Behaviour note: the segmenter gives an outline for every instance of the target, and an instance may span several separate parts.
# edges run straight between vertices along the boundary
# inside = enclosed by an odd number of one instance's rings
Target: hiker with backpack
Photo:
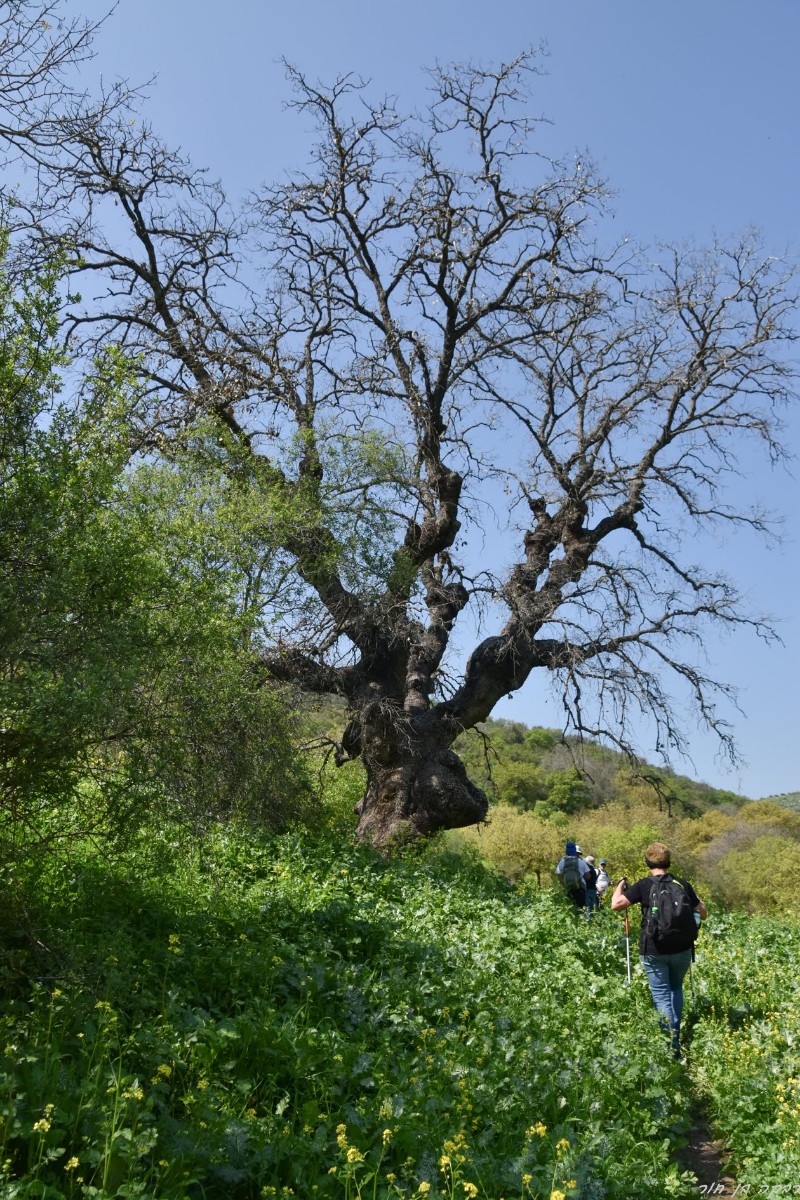
[[[587,855],[585,859],[588,869],[584,875],[585,907],[587,920],[590,919],[594,912],[599,909],[598,886],[598,879],[599,873],[594,865],[595,861],[595,856]]]
[[[652,843],[646,850],[644,859],[651,874],[629,886],[624,877],[619,881],[611,901],[612,911],[623,911],[636,902],[642,906],[642,923],[640,937],[640,959],[648,980],[653,1001],[660,1015],[662,1025],[671,1035],[673,1055],[680,1058],[680,1025],[683,1006],[683,981],[694,957],[694,943],[698,933],[699,921],[707,917],[707,908],[688,881],[672,876],[669,870],[671,859],[669,848],[662,843]]]
[[[597,874],[597,881],[598,907],[605,893],[611,885],[611,878],[608,872],[606,860],[600,859],[599,868]]]
[[[559,876],[566,891],[573,903],[579,908],[583,908],[586,902],[585,895],[584,878],[589,868],[586,862],[580,855],[580,850],[574,842],[566,842],[565,854],[559,861],[554,872]]]

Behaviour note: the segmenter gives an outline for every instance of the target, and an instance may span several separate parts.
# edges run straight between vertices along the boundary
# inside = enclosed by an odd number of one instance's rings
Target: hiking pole
[[[626,907],[624,914],[626,942],[627,981],[630,986],[631,983],[630,943],[629,924],[629,917],[627,908]]]

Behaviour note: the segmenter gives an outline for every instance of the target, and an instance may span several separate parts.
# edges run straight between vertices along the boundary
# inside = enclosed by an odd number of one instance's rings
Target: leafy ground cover
[[[800,1172],[800,981],[796,972],[800,953],[800,926],[795,919],[791,921],[729,913],[715,921],[714,936],[704,941],[696,975],[698,987],[696,1022],[692,1041],[691,1073],[718,1132],[735,1153],[738,1184],[752,1194],[776,1196],[796,1193]]]
[[[387,863],[363,848],[297,833],[270,840],[221,833],[197,855],[151,836],[127,866],[88,858],[42,869],[39,910],[30,913],[43,948],[8,950],[2,964],[5,999],[0,1016],[0,1194],[5,1198],[119,1197],[198,1198],[302,1197],[603,1198],[697,1195],[672,1158],[688,1126],[690,1078],[658,1037],[646,987],[639,977],[627,988],[621,922],[606,911],[589,927],[554,894],[514,888],[472,860],[432,851]],[[720,1125],[754,1179],[800,1166],[789,1123],[799,1071],[790,1064],[796,1047],[777,955],[757,953],[767,933],[781,943],[784,967],[792,950],[769,920],[754,926],[726,918],[703,946],[690,1070],[711,1106],[731,1117]],[[730,1107],[730,1072],[743,1081],[739,1108]],[[785,1143],[780,1158],[765,1151],[779,1134]],[[757,1068],[757,1053],[769,1045],[768,1062]]]

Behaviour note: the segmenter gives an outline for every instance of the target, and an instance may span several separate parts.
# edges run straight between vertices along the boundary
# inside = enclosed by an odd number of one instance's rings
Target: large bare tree
[[[467,66],[431,72],[428,110],[405,117],[349,76],[326,88],[290,70],[297,109],[318,133],[308,170],[261,190],[243,212],[232,214],[222,191],[115,103],[101,117],[66,114],[58,146],[37,156],[48,212],[61,212],[60,224],[40,220],[41,234],[70,246],[84,299],[70,314],[70,342],[87,353],[110,341],[127,348],[147,383],[139,415],[142,446],[168,454],[192,436],[215,454],[248,494],[248,519],[272,557],[261,579],[262,642],[254,652],[265,675],[345,698],[349,716],[337,759],[362,758],[369,784],[359,807],[359,833],[376,844],[481,820],[487,799],[469,780],[451,744],[539,669],[558,678],[570,724],[629,746],[634,714],[650,714],[665,755],[683,744],[668,677],[685,687],[701,720],[730,745],[730,731],[716,705],[725,688],[704,674],[695,650],[709,623],[762,625],[743,611],[735,585],[692,560],[692,531],[718,525],[766,530],[762,514],[744,508],[727,484],[753,440],[774,460],[782,455],[776,408],[792,394],[793,378],[786,354],[793,300],[780,263],[761,254],[755,241],[646,256],[625,244],[603,248],[605,188],[587,163],[550,161],[537,153],[537,126],[525,113],[536,60],[528,54],[496,70]]]

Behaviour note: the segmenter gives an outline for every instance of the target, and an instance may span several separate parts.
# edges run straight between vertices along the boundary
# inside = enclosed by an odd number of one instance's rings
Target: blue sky
[[[499,0],[492,5],[469,0],[411,0],[385,6],[360,0],[274,2],[263,0],[122,0],[97,39],[98,59],[85,72],[140,81],[158,75],[144,111],[164,137],[223,179],[232,197],[303,162],[307,142],[301,122],[283,107],[288,94],[281,58],[326,81],[349,71],[373,78],[375,91],[398,94],[401,109],[421,102],[426,84],[422,68],[439,60],[508,60],[529,45],[547,44],[536,105],[553,123],[542,130],[543,146],[552,153],[589,153],[615,189],[615,231],[645,242],[704,241],[758,227],[769,251],[796,259],[800,245],[797,222],[800,164],[797,149],[800,4],[792,0],[675,0],[670,4],[641,0]],[[744,716],[730,713],[747,767],[731,773],[716,758],[717,746],[709,736],[692,738],[692,762],[674,762],[676,769],[754,797],[800,789],[798,678],[800,674],[800,573],[796,524],[800,518],[800,491],[795,477],[746,463],[746,487],[786,517],[783,545],[768,548],[740,534],[728,544],[710,544],[702,550],[733,575],[751,598],[753,610],[773,616],[785,646],[771,649],[744,634],[706,645],[711,672],[739,687]],[[496,714],[532,724],[560,725],[559,707],[537,681],[500,706]],[[787,425],[787,445],[800,449],[800,419],[796,410]],[[107,5],[73,0],[70,9],[96,18]]]

